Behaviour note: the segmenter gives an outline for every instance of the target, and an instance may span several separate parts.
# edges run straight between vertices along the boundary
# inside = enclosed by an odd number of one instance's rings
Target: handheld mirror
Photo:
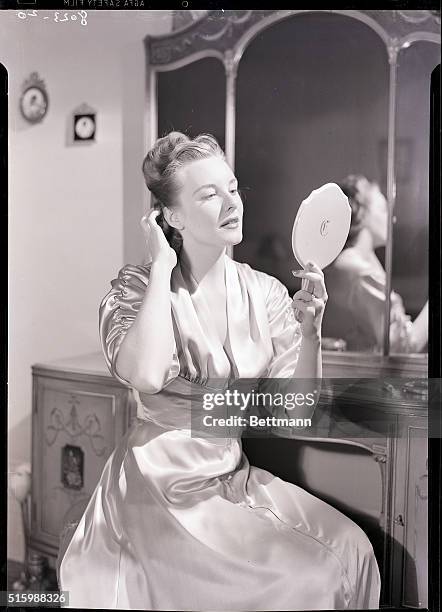
[[[310,260],[323,269],[335,260],[342,250],[347,239],[350,227],[351,217],[351,210],[348,199],[336,183],[328,183],[313,191],[300,205],[294,223],[292,233],[292,248],[295,258],[304,269]],[[302,279],[302,289],[312,292],[313,284],[306,279]],[[295,309],[296,320],[300,321],[300,311]]]

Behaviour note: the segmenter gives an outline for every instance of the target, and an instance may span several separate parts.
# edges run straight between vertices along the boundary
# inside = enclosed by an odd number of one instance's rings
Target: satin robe
[[[381,352],[383,338],[382,322],[384,321],[386,274],[380,263],[369,265],[353,256],[351,248],[342,252],[337,261],[325,270],[325,278],[329,297],[323,320],[323,335],[345,339],[347,351],[355,351]],[[406,353],[417,352],[412,337],[412,327],[411,317],[406,314],[401,296],[391,290],[390,323],[390,349],[392,353]]]
[[[290,377],[296,368],[302,337],[299,323],[295,320],[288,291],[277,279],[225,257],[225,277],[227,292],[228,343],[221,347],[203,292],[185,281],[179,263],[171,273],[171,299],[175,341],[173,361],[162,392],[149,395],[137,392],[138,417],[107,461],[102,476],[74,533],[64,542],[58,568],[60,588],[70,592],[70,607],[123,609],[217,611],[263,610],[370,609],[379,607],[380,575],[371,543],[361,528],[340,512],[296,485],[285,482],[267,471],[250,465],[243,451],[240,438],[196,438],[190,436],[190,395],[195,405],[194,382],[203,394],[220,377]],[[114,368],[121,341],[138,313],[149,278],[149,267],[127,265],[120,272],[100,307],[100,334],[108,368],[124,384],[128,384]]]

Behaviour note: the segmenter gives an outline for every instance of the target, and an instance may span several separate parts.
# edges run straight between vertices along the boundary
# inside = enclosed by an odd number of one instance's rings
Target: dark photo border
[[[7,461],[8,417],[7,368],[8,334],[8,280],[9,268],[7,256],[8,249],[8,76],[6,68],[0,63],[0,205],[2,239],[0,245],[4,247],[2,285],[3,289],[0,305],[0,333],[2,344],[0,352],[0,370],[3,384],[1,390],[2,421],[0,426],[1,438],[2,468],[0,472],[0,513],[0,591],[7,591],[7,497],[6,492],[8,484]],[[441,235],[441,206],[440,183],[441,172],[440,151],[441,140],[440,121],[440,65],[432,72],[431,85],[431,131],[429,176],[430,194],[429,223],[429,317],[428,378],[442,378],[441,355],[442,248]],[[429,444],[429,611],[434,612],[440,611],[440,577],[441,565],[440,528],[441,506],[441,464],[442,460],[441,441],[442,432],[433,432]],[[215,0],[205,3],[200,0],[178,1],[171,2],[168,6],[159,0],[155,1],[144,0],[143,8],[132,6],[133,10],[180,9],[188,5],[193,9],[239,9],[256,8],[256,4],[245,0],[234,4]],[[358,9],[365,8],[386,10],[407,9],[426,9],[440,11],[440,2],[433,0],[424,0],[420,2],[386,0],[370,3],[337,1],[332,4],[334,9]],[[67,10],[63,0],[0,0],[0,10]],[[298,8],[320,8],[320,2],[302,2]],[[131,10],[127,7],[118,9],[107,8],[104,10]],[[396,608],[385,608],[392,611]]]

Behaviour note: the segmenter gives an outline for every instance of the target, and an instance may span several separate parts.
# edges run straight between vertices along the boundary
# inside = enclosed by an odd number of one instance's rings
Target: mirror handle
[[[305,278],[302,279],[301,289],[306,291],[310,293],[313,293],[314,285],[313,281],[311,281]],[[302,312],[297,308],[295,308],[294,312],[295,316],[295,318],[300,324],[302,321]]]

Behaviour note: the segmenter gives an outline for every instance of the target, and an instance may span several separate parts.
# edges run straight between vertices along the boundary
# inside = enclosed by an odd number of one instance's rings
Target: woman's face
[[[189,162],[177,171],[177,179],[181,186],[177,198],[177,205],[174,209],[180,225],[180,230],[185,243],[187,239],[193,242],[221,246],[238,244],[242,239],[243,204],[238,191],[238,182],[229,165],[222,159],[215,157]]]
[[[373,238],[374,249],[386,244],[388,223],[388,208],[386,199],[376,184],[371,184],[368,193],[368,205],[364,220],[365,221],[365,225],[369,230]]]

